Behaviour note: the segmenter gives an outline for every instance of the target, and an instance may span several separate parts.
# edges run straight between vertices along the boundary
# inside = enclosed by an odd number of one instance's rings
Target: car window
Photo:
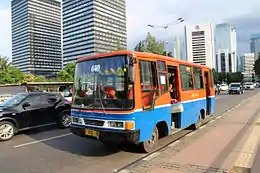
[[[23,102],[29,102],[31,106],[29,107],[36,107],[36,106],[44,104],[41,96],[39,95],[31,95]]]
[[[240,85],[238,84],[231,84],[231,87],[240,87]]]

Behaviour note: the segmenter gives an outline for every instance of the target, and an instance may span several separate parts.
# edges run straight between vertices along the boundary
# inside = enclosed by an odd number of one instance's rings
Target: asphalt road
[[[142,153],[137,153],[135,148],[133,146],[129,146],[120,150],[112,150],[102,145],[99,141],[89,140],[70,134],[69,129],[62,130],[49,127],[51,128],[30,131],[17,135],[10,141],[0,143],[0,166],[1,172],[6,173],[69,173],[73,172],[82,173],[93,173],[91,172],[100,173],[109,173],[126,165],[144,156]],[[253,91],[246,91],[246,93],[242,95],[228,95],[224,93],[218,96],[216,102],[216,113],[219,114],[223,113],[228,109],[239,103],[243,100],[253,95],[260,90],[259,88]],[[178,134],[171,136],[164,139],[160,142],[160,146],[164,145],[164,143],[174,140]]]

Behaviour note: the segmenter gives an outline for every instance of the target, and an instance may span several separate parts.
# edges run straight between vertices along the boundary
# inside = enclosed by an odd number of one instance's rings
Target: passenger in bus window
[[[169,85],[170,94],[172,99],[175,99],[175,91],[176,93],[175,86],[175,78],[174,73],[171,73],[171,77],[170,75],[169,80],[170,87]]]

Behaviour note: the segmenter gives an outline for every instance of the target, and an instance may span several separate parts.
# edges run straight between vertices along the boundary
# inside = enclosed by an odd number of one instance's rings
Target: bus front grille
[[[84,118],[85,125],[98,126],[103,126],[104,125],[104,121],[95,120],[85,119]]]

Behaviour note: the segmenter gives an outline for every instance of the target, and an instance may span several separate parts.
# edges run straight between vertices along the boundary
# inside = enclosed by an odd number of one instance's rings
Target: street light
[[[154,25],[148,24],[148,27],[155,28],[163,28],[165,31],[165,37],[167,33],[167,29],[172,25],[175,25],[180,23],[184,21],[184,19],[183,18],[179,18],[175,21],[164,25]],[[166,56],[167,54],[167,47],[168,41],[165,41],[165,46]]]

